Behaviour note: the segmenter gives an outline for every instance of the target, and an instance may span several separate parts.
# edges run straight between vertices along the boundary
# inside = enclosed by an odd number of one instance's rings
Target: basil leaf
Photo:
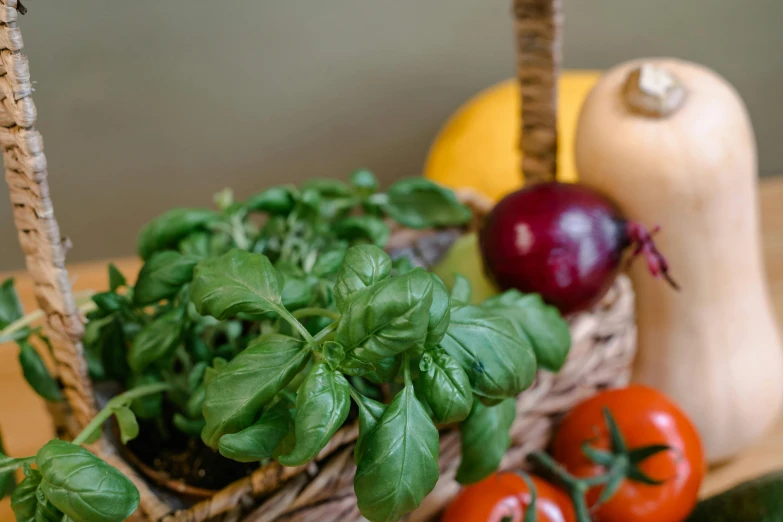
[[[42,479],[41,475],[39,471],[30,467],[29,465],[24,465],[24,477],[14,491],[11,497],[11,507],[13,511],[17,522],[34,522],[37,503],[36,491]]]
[[[174,426],[180,431],[189,437],[196,438],[202,433],[202,431],[205,426],[205,420],[202,418],[194,419],[190,419],[179,413],[175,413],[172,418]]]
[[[294,430],[294,422],[287,406],[283,402],[279,402],[264,412],[256,423],[237,433],[224,435],[220,438],[218,449],[223,456],[239,462],[256,462],[271,458],[276,454],[276,450],[288,433]]]
[[[83,338],[84,353],[87,364],[88,372],[91,378],[96,381],[101,381],[106,379],[105,369],[103,368],[102,355],[101,334],[103,327],[113,320],[113,316],[96,319],[90,319],[85,326],[85,332]]]
[[[183,255],[194,258],[200,259],[212,256],[212,234],[205,231],[196,231],[187,236],[178,243],[178,249]]]
[[[39,483],[39,485],[35,492],[36,499],[35,516],[35,522],[68,522],[63,520],[64,516],[62,511],[57,508],[46,496]]]
[[[535,378],[536,362],[532,348],[526,338],[519,336],[513,323],[508,319],[483,308],[471,305],[452,308],[450,323],[446,334],[440,344],[460,365],[467,373],[474,393],[486,401],[497,401],[510,397],[514,397],[530,386]]]
[[[129,374],[129,368],[127,360],[127,354],[126,341],[122,323],[116,315],[111,315],[106,323],[101,324],[97,332],[96,346],[94,349],[100,356],[101,366],[106,378],[121,381]]]
[[[569,325],[556,308],[545,303],[539,294],[524,294],[514,289],[489,299],[481,306],[490,309],[511,319],[518,327],[521,333],[530,340],[539,366],[553,372],[559,371],[562,367],[570,350],[571,340]]]
[[[108,267],[108,271],[109,285],[110,291],[114,292],[121,287],[128,285],[126,279],[120,271],[113,263],[109,263]]]
[[[48,500],[66,515],[77,521],[104,522],[117,522],[125,520],[136,510],[139,502],[139,492],[130,480],[117,470],[85,449],[62,440],[51,440],[37,452],[36,461],[42,477],[40,489]]]
[[[432,303],[429,310],[429,318],[426,337],[424,345],[428,347],[433,347],[438,345],[445,335],[450,321],[450,296],[444,284],[440,278],[434,274],[430,274],[433,281],[432,299]]]
[[[358,199],[352,186],[342,181],[329,179],[319,179],[315,178],[308,181],[302,186],[303,194],[309,192],[316,192],[319,196],[317,206],[322,217],[328,220],[334,219],[337,216],[346,213],[358,203]]]
[[[217,449],[220,438],[225,434],[238,432],[252,425],[259,411],[264,406],[300,372],[304,369],[311,357],[311,349],[302,341],[279,334],[270,334],[257,339],[231,361],[219,368],[206,386],[206,394],[203,406],[203,413],[207,423],[201,437],[207,445]]]
[[[459,202],[452,191],[423,178],[412,178],[399,181],[390,187],[387,193],[388,200],[383,207],[384,211],[393,219],[404,226],[415,229],[462,225],[468,222],[471,218],[471,212],[469,208]]]
[[[349,297],[361,290],[389,277],[392,269],[392,263],[390,257],[384,251],[377,247],[369,245],[359,245],[351,248],[347,251],[344,261],[340,269],[337,281],[334,288],[334,295],[337,306],[340,311],[345,309]]]
[[[120,431],[122,444],[126,444],[131,440],[136,438],[139,433],[139,425],[135,415],[128,406],[121,406],[114,411],[114,414],[117,420]]]
[[[360,169],[352,172],[350,179],[351,184],[358,189],[365,195],[372,194],[378,190],[379,184],[377,179],[373,172],[367,169]]]
[[[191,300],[195,305],[199,314],[212,316],[221,320],[234,317],[241,313],[252,314],[261,314],[265,312],[280,312],[282,308],[281,294],[283,287],[283,279],[266,256],[235,249],[219,257],[201,261],[196,265],[191,291]]]
[[[153,304],[163,299],[169,298],[175,295],[181,290],[182,286],[192,280],[194,267],[197,262],[196,258],[186,256],[175,251],[164,251],[153,254],[145,263],[139,273],[134,289],[134,303],[137,307]]]
[[[334,371],[324,361],[318,361],[313,367],[310,373],[300,387],[297,393],[295,422],[296,444],[292,452],[278,456],[278,461],[285,466],[297,466],[312,460],[326,445],[334,434],[344,423],[348,415],[350,407],[350,385],[342,374]]]
[[[449,355],[441,351],[425,352],[420,362],[421,373],[418,380],[425,398],[432,411],[436,421],[440,423],[450,423],[464,420],[470,412],[473,400],[473,395],[468,376],[459,364]]]
[[[365,378],[374,383],[379,384],[387,383],[395,379],[399,373],[402,362],[402,356],[400,355],[386,358],[371,363],[373,369],[364,375]]]
[[[20,349],[19,360],[25,379],[31,387],[38,395],[47,400],[55,402],[62,400],[62,395],[59,386],[51,374],[40,356],[30,343],[25,340],[18,341]]]
[[[292,277],[284,277],[284,282],[281,297],[282,303],[285,308],[290,311],[305,307],[314,299],[314,292],[312,287],[306,280]]]
[[[23,309],[14,285],[14,278],[8,278],[0,284],[0,331],[23,316]]]
[[[354,192],[351,186],[343,181],[324,178],[311,178],[304,183],[301,187],[302,191],[309,190],[315,191],[322,197],[345,197],[352,196]]]
[[[339,343],[332,341],[325,341],[322,346],[322,355],[329,366],[334,370],[338,370],[345,357],[345,350]]]
[[[0,501],[6,496],[14,492],[15,484],[15,466],[5,471],[0,471]],[[6,456],[1,435],[0,435],[0,460],[7,460],[10,462],[14,460]]]
[[[188,390],[192,392],[198,388],[203,385],[204,375],[208,366],[208,365],[204,360],[195,364],[193,368],[187,377],[188,385]]]
[[[392,263],[393,263],[393,275],[395,276],[402,275],[413,270],[415,267],[408,256],[402,256],[394,259]]]
[[[204,375],[203,382],[205,386],[208,386],[210,382],[214,379],[220,369],[225,366],[228,362],[227,360],[220,357],[215,357],[212,362],[212,366],[206,368]]]
[[[375,284],[354,297],[338,322],[336,333],[336,341],[343,345],[351,358],[371,362],[394,356],[425,340],[429,321],[429,311],[432,301],[433,280],[427,272],[419,268],[404,275],[384,280]]]
[[[107,315],[122,309],[127,303],[126,299],[112,291],[97,293],[92,296],[92,300],[103,313]]]
[[[343,358],[338,369],[346,375],[354,377],[359,377],[368,375],[371,372],[375,371],[375,365],[372,363],[360,360],[353,357],[345,357],[344,348],[343,351]]]
[[[460,428],[462,444],[462,459],[456,475],[456,480],[462,484],[472,484],[485,478],[497,470],[506,451],[511,443],[509,431],[516,415],[516,400],[510,397],[494,407],[488,407],[478,400],[474,400],[470,415],[461,423]]]
[[[132,344],[128,356],[128,361],[134,372],[141,372],[150,365],[157,362],[165,362],[171,357],[179,345],[181,340],[182,314],[180,310],[173,310],[164,314],[145,326],[137,335]]]
[[[332,228],[337,237],[348,240],[365,240],[379,247],[384,247],[389,239],[391,232],[387,224],[381,219],[373,216],[365,215],[349,216],[334,223]]]
[[[133,411],[139,418],[146,419],[153,419],[162,415],[162,411],[163,393],[156,393],[154,394],[145,396],[133,400],[131,407]],[[134,388],[140,386],[162,382],[159,376],[146,372],[145,373],[134,375],[129,379],[128,388]]]
[[[202,416],[202,408],[206,393],[205,386],[201,385],[192,391],[190,396],[187,401],[185,408],[185,412],[189,417],[198,418]]]
[[[190,208],[177,208],[164,213],[145,225],[141,230],[137,242],[138,255],[146,261],[154,252],[168,249],[176,245],[179,241],[195,231],[204,228],[220,219],[220,215],[216,212],[208,209]]]
[[[327,276],[336,272],[342,264],[346,256],[348,246],[343,243],[339,243],[331,248],[320,252],[311,271],[315,276],[322,277]]]
[[[249,211],[261,211],[276,215],[287,215],[293,210],[295,203],[293,195],[291,191],[288,187],[278,186],[280,187],[272,187],[251,197],[244,205]]]
[[[460,274],[454,274],[454,284],[451,290],[451,300],[455,305],[460,304],[469,304],[471,301],[472,290],[470,281],[465,277]]]
[[[355,393],[354,396],[359,413],[359,435],[354,450],[354,461],[357,465],[363,454],[363,448],[366,440],[380,422],[383,415],[386,410],[386,405],[374,400],[359,393]]]
[[[376,427],[366,437],[354,480],[354,485],[360,513],[372,522],[394,522],[419,506],[423,498],[434,488],[439,476],[438,460],[439,448],[439,436],[438,431],[416,398],[412,385],[407,385],[397,395],[384,413]]]

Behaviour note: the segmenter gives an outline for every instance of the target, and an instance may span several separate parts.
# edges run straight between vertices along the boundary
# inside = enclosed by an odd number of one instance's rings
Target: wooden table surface
[[[38,448],[52,437],[52,427],[42,400],[37,397],[24,382],[17,361],[17,350],[13,344],[0,345],[0,427],[2,431],[6,450],[11,456],[26,456],[34,454]],[[771,293],[775,306],[779,323],[783,324],[783,177],[762,180],[760,192],[764,250]],[[703,486],[702,495],[709,495],[737,483],[769,471],[783,469],[783,420],[776,428],[757,444],[729,463],[711,470]],[[103,289],[108,286],[106,261],[71,265],[70,270],[75,290]],[[16,276],[17,286],[26,311],[30,311],[35,307],[30,280],[23,274],[3,274],[2,280],[11,275]],[[134,259],[123,259],[115,262],[128,277],[135,277],[140,263]],[[0,522],[13,521],[13,516],[8,499],[0,501]],[[6,248],[16,248],[15,244]]]

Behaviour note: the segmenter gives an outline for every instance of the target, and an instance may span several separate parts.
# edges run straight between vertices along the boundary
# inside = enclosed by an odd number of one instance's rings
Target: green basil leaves
[[[143,227],[140,232],[137,243],[137,248],[140,258],[147,260],[153,253],[175,246],[177,242],[196,230],[202,229],[219,220],[220,216],[217,212],[208,209],[190,208],[181,208],[171,210],[158,217]]]
[[[39,450],[36,460],[41,477],[40,490],[57,509],[75,521],[104,522],[115,522],[124,520],[132,514],[139,502],[139,493],[133,484],[123,474],[88,451],[76,445],[60,440],[52,440]]]
[[[136,372],[140,372],[157,361],[164,361],[171,357],[181,340],[182,315],[177,309],[165,314],[157,320],[146,325],[137,335],[128,354],[128,360],[131,368]]]
[[[212,316],[220,320],[235,317],[240,313],[251,314],[261,314],[265,312],[278,312],[282,307],[283,278],[266,256],[235,249],[219,257],[202,261],[196,266],[191,291],[191,299],[200,314]]]
[[[17,522],[31,522],[35,521],[35,515],[38,502],[36,492],[41,482],[42,477],[39,471],[30,467],[29,465],[24,465],[24,478],[15,489],[11,497],[11,507],[13,511]]]
[[[266,410],[254,424],[237,433],[223,435],[220,439],[218,448],[221,454],[228,458],[241,462],[250,462],[261,461],[291,451],[292,447],[287,448],[282,444],[285,440],[287,435],[294,431],[294,422],[287,406],[283,402],[279,402]]]
[[[473,405],[470,414],[462,423],[460,427],[462,446],[462,459],[456,475],[457,481],[463,484],[471,484],[479,481],[496,471],[506,451],[510,445],[510,439],[509,430],[514,420],[516,413],[516,400],[509,398],[494,406],[488,407],[478,400],[473,401]]]
[[[535,377],[536,361],[532,348],[526,338],[520,337],[513,323],[507,318],[476,306],[468,305],[452,309],[451,320],[446,334],[440,345],[457,361],[467,374],[475,394],[488,403],[495,403],[507,398],[515,397],[531,385]]]
[[[387,193],[388,201],[383,207],[385,211],[391,218],[405,226],[415,229],[434,227],[459,225],[467,223],[471,217],[471,212],[467,207],[459,202],[453,192],[424,178],[415,178],[400,181],[391,186]]]
[[[58,401],[62,400],[62,396],[59,386],[50,373],[42,359],[38,353],[28,341],[21,339],[18,343],[20,348],[19,359],[23,374],[28,383],[38,395],[49,401]]]
[[[276,186],[239,203],[227,189],[215,197],[216,209],[174,209],[145,225],[138,238],[138,252],[145,261],[134,286],[113,266],[109,267],[109,291],[94,295],[84,341],[91,377],[115,381],[128,390],[101,411],[99,421],[115,414],[123,443],[139,435],[137,415],[147,420],[164,418],[159,431],[200,438],[224,456],[242,462],[265,462],[272,458],[285,466],[300,466],[317,457],[348,419],[352,397],[358,406],[359,437],[354,451],[356,496],[361,513],[372,522],[393,522],[419,506],[438,480],[439,435],[435,423],[461,423],[463,458],[457,478],[467,483],[477,480],[496,469],[508,445],[516,395],[532,383],[537,364],[554,371],[562,365],[569,343],[567,323],[536,297],[510,292],[473,307],[467,280],[457,278],[450,294],[442,280],[401,257],[393,262],[384,250],[393,227],[459,227],[468,222],[471,213],[449,190],[424,179],[398,181],[384,194],[371,171],[358,170],[347,180],[312,180],[302,186]],[[36,460],[13,495],[12,506],[20,521],[116,522],[127,517],[138,505],[138,492],[119,472],[77,445],[52,440],[34,457],[14,459],[0,455],[0,475]],[[59,390],[27,338],[36,330],[15,327],[4,336],[20,342],[20,363],[36,392],[53,401],[61,396]],[[11,282],[0,285],[0,329],[20,319],[23,314]],[[100,433],[98,421],[74,441],[85,444]],[[378,401],[387,392],[397,392],[389,405]]]
[[[342,374],[333,370],[325,362],[317,362],[297,393],[295,426],[296,430],[296,445],[290,453],[277,457],[280,463],[287,466],[297,466],[312,460],[329,441],[336,431],[341,427],[348,415],[350,404],[350,385]]]
[[[538,364],[544,369],[555,372],[559,371],[565,362],[571,346],[571,338],[568,324],[555,307],[545,304],[539,294],[523,294],[516,290],[509,290],[502,294],[488,299],[482,306],[508,318],[515,323],[521,335],[525,335],[531,343],[535,353]]]
[[[416,269],[406,274],[385,280],[373,285],[353,298],[338,322],[336,340],[345,347],[348,358],[371,362],[394,356],[422,341],[426,335],[429,322],[429,312],[432,301],[433,280],[428,273],[421,269]]]
[[[340,269],[337,281],[334,287],[334,294],[338,309],[342,311],[346,307],[349,297],[355,293],[368,287],[379,281],[387,278],[392,272],[392,262],[389,256],[382,249],[368,245],[361,245],[352,248],[346,253],[343,263]]]
[[[218,370],[207,385],[203,408],[206,425],[201,437],[208,446],[218,449],[220,438],[225,434],[238,432],[252,425],[254,420],[261,409],[300,372],[304,369],[312,355],[311,349],[302,341],[279,334],[270,334],[257,340],[236,357]]]
[[[439,434],[432,421],[416,398],[413,387],[410,383],[398,394],[382,415],[374,429],[364,437],[354,482],[359,508],[363,516],[373,522],[391,522],[399,520],[402,516],[418,507],[425,496],[434,488],[439,476],[438,460],[439,450]]]
[[[12,277],[0,283],[0,329],[4,329],[12,323],[23,316],[22,306],[14,286],[14,281]]]
[[[15,473],[16,467],[10,467],[4,471],[0,469],[0,500],[13,492],[15,487]],[[4,454],[5,448],[3,447],[2,436],[0,436],[0,467],[3,461],[9,461],[13,462],[14,459],[12,459]]]
[[[473,399],[472,391],[468,376],[459,364],[449,355],[441,351],[425,352],[420,363],[421,374],[419,378],[424,396],[433,413],[435,420],[441,423],[448,423],[460,421],[466,418],[471,410]]]
[[[163,299],[170,298],[180,291],[183,285],[192,280],[194,267],[197,261],[194,257],[183,255],[175,251],[163,251],[152,255],[146,262],[139,273],[134,290],[134,305],[141,306],[153,304]]]

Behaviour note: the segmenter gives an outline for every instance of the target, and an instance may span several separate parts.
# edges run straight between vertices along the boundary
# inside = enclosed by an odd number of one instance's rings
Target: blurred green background
[[[138,227],[172,205],[210,205],[213,192],[229,185],[242,197],[266,185],[314,176],[343,176],[360,165],[374,169],[384,181],[419,173],[434,133],[453,110],[478,90],[515,74],[509,0],[328,0],[209,1],[205,0],[28,0],[29,14],[20,20],[36,86],[35,99],[49,163],[52,194],[62,230],[75,243],[69,261],[133,254]],[[565,66],[577,68],[602,68],[639,56],[671,55],[703,63],[723,74],[738,88],[749,107],[759,140],[761,174],[783,172],[783,104],[779,93],[783,67],[778,51],[783,48],[783,3],[778,0],[659,0],[652,2],[621,0],[566,0]],[[0,199],[0,240],[6,247],[0,259],[0,270],[22,267],[7,196]]]

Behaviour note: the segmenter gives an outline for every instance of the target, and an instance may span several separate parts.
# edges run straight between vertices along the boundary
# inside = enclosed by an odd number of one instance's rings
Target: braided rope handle
[[[27,269],[34,283],[34,291],[39,305],[46,315],[46,331],[51,340],[58,373],[65,395],[78,425],[84,427],[97,412],[80,340],[84,329],[72,293],[71,284],[65,266],[66,246],[55,217],[49,193],[47,166],[41,134],[34,128],[37,112],[31,96],[33,92],[27,57],[22,53],[23,43],[20,30],[17,24],[18,0],[0,0],[0,137],[6,177],[20,244],[25,256]]]
[[[521,167],[527,184],[555,180],[557,165],[557,81],[562,52],[561,38],[562,32],[562,0],[514,0],[513,10],[515,23],[517,50],[517,76],[521,93],[521,121],[520,146],[523,156]]]
[[[66,240],[62,239],[49,193],[47,164],[41,135],[34,127],[37,116],[27,57],[22,53],[23,43],[17,20],[20,10],[18,0],[0,0],[0,120],[0,143],[16,228],[28,271],[34,283],[35,296],[46,317],[45,330],[51,342],[57,371],[66,400],[71,409],[72,419],[55,404],[50,407],[63,426],[56,426],[58,432],[79,431],[98,413],[81,341],[84,326],[73,297],[71,283],[65,266]],[[103,439],[92,448],[102,457],[116,466],[134,482],[142,493],[141,511],[154,520],[162,518],[171,510],[155,496],[141,479],[121,460],[108,442]]]

